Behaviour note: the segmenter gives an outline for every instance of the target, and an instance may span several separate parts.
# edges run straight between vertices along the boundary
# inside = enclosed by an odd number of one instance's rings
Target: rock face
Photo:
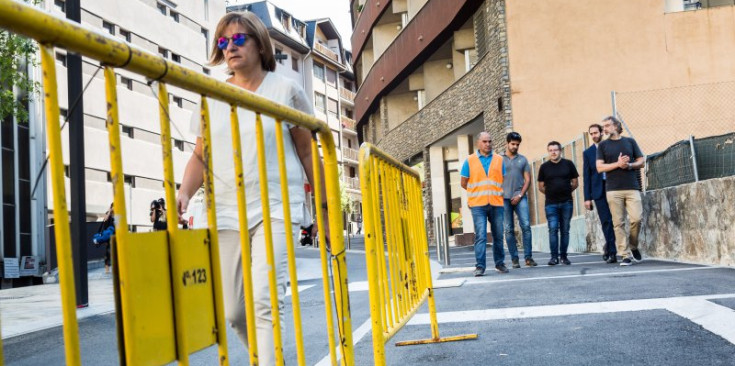
[[[646,192],[643,197],[643,213],[639,247],[644,256],[656,258],[698,263],[731,266],[735,265],[735,188],[735,177],[729,177],[709,180]],[[586,222],[587,232],[586,239],[588,252],[601,252],[604,239],[596,211],[586,212]]]

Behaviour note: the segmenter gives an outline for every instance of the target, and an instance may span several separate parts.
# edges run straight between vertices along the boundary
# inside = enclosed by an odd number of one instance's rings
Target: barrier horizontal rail
[[[368,275],[374,358],[375,365],[385,365],[385,344],[405,325],[424,303],[428,303],[432,337],[428,339],[400,342],[395,345],[410,345],[476,339],[476,334],[440,338],[439,333],[429,259],[429,251],[425,225],[421,184],[418,173],[369,143],[363,143],[359,152],[359,164],[365,236],[367,271]]]
[[[315,195],[318,202],[327,202],[327,212],[333,213],[329,221],[330,253],[320,246],[331,363],[337,365],[327,263],[331,259],[341,365],[353,365],[354,361],[341,213],[336,148],[331,131],[326,123],[314,117],[169,61],[158,55],[84,26],[51,15],[32,6],[10,0],[0,0],[0,28],[34,39],[40,44],[52,189],[55,205],[54,215],[58,222],[68,222],[64,183],[54,49],[60,47],[98,61],[104,66],[111,167],[117,233],[113,256],[119,260],[115,281],[120,335],[120,364],[160,364],[175,360],[187,366],[189,353],[216,343],[219,349],[218,365],[229,365],[224,322],[211,153],[212,145],[207,99],[217,99],[230,105],[235,170],[237,174],[239,220],[244,268],[249,268],[250,250],[242,174],[237,108],[245,108],[256,112],[256,137],[260,180],[266,179],[262,113],[276,120],[276,145],[284,206],[284,222],[290,222],[287,180],[284,164],[282,120],[312,131],[312,161],[314,165]],[[166,233],[128,233],[127,229],[115,69],[125,69],[158,83],[165,195],[168,202],[175,202],[175,194],[167,85],[173,85],[201,95],[201,129],[204,151],[203,156],[205,194],[209,229],[184,231],[170,224]],[[66,225],[55,225],[64,323],[66,365],[81,365],[69,229]],[[304,365],[293,242],[290,225],[285,225],[293,301],[298,365]],[[125,313],[140,311],[144,304],[131,288],[170,302],[171,311],[144,315],[164,322],[146,328],[138,317]],[[251,365],[258,363],[252,300],[252,279],[250,271],[243,271],[246,308]],[[274,268],[267,184],[260,184],[268,263]],[[146,253],[149,264],[171,260],[171,269],[153,273],[132,262]],[[274,340],[277,364],[284,363],[278,316],[274,316]],[[275,270],[269,270],[271,310],[278,315],[277,297],[275,291]],[[320,242],[327,242],[321,205],[316,205]],[[325,198],[322,193],[317,134],[321,145],[324,162]],[[178,222],[176,210],[168,210],[168,223]],[[191,315],[192,305],[209,309],[197,315]],[[158,338],[150,339],[151,328]],[[191,330],[207,330],[197,333]]]

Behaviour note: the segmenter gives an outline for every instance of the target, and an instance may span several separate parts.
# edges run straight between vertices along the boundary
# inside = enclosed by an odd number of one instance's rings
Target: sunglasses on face
[[[244,33],[234,33],[231,37],[227,37],[223,36],[217,39],[217,46],[220,50],[224,50],[228,47],[230,39],[234,45],[239,46],[243,46],[246,41],[248,37],[252,37],[252,35]]]

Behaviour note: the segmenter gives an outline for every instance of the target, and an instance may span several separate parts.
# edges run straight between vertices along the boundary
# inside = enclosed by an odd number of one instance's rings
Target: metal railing
[[[343,159],[348,159],[357,162],[358,160],[358,150],[350,148],[342,148],[343,155]]]
[[[267,180],[262,114],[275,118],[276,141],[285,223],[291,220],[282,130],[282,120],[312,130],[314,137],[311,142],[316,202],[326,201],[330,218],[331,254],[320,246],[328,340],[332,365],[337,365],[337,345],[343,365],[354,365],[352,332],[346,274],[346,264],[340,202],[336,148],[330,128],[318,119],[169,61],[156,54],[78,24],[52,16],[34,7],[11,0],[0,0],[0,27],[36,40],[40,47],[49,152],[49,163],[56,222],[68,222],[69,215],[66,203],[54,48],[59,47],[99,61],[104,69],[107,122],[117,232],[113,255],[116,264],[114,277],[118,326],[118,340],[121,364],[163,364],[175,361],[187,366],[190,353],[211,345],[218,345],[218,365],[229,365],[227,350],[211,155],[212,145],[208,103],[210,98],[229,104],[235,166],[243,269],[250,268],[251,261],[244,187],[239,125],[237,108],[254,110],[259,173],[260,180]],[[173,85],[201,95],[201,126],[203,146],[204,183],[207,203],[208,229],[186,231],[169,224],[166,232],[138,233],[128,232],[124,191],[117,92],[115,69],[125,69],[157,82],[166,201],[176,202],[167,85]],[[68,225],[55,225],[65,342],[66,365],[81,365],[70,233]],[[292,232],[290,225],[285,225],[298,365],[305,364]],[[258,363],[251,271],[243,270],[243,283],[246,302],[245,308],[251,365]],[[276,364],[284,364],[275,270],[268,272],[273,323]],[[270,268],[275,268],[270,216],[268,184],[260,184],[267,257]],[[335,341],[328,266],[333,271],[333,287],[339,335]],[[320,241],[326,242],[325,223],[321,205],[316,205]],[[326,198],[322,193],[317,135],[322,147]],[[168,210],[168,223],[178,222],[177,210]]]
[[[348,130],[354,132],[356,132],[356,121],[353,119],[343,116],[341,116],[341,120],[342,126],[344,130]]]
[[[432,334],[431,339],[400,342],[396,345],[407,345],[444,342],[477,338],[477,334],[440,338],[437,319],[425,223],[420,179],[416,172],[368,143],[363,143],[360,150],[360,178],[363,201],[363,214],[365,234],[367,272],[368,276],[374,359],[374,365],[385,365],[385,345],[410,319],[427,300]]]
[[[355,97],[356,93],[343,87],[339,87],[340,95],[342,98],[347,100],[351,102],[354,102]]]
[[[338,54],[333,51],[327,47],[328,46],[323,45],[317,41],[314,42],[314,47],[318,52],[332,60],[336,62],[339,62],[339,58]]]
[[[347,188],[355,190],[360,190],[360,187],[359,178],[355,177],[346,177],[345,180],[345,184]]]

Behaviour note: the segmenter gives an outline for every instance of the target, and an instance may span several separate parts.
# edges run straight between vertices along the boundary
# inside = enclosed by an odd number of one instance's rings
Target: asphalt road
[[[735,268],[719,268],[650,260],[628,267],[604,264],[598,254],[571,255],[571,266],[546,266],[548,254],[534,253],[539,267],[512,269],[507,275],[488,271],[484,277],[472,277],[470,271],[474,263],[470,248],[453,248],[452,264],[436,283],[453,286],[436,289],[440,335],[446,336],[477,332],[478,340],[400,347],[392,345],[397,341],[431,337],[425,307],[385,346],[389,365],[495,364],[500,365],[558,364],[579,365],[735,365]],[[61,327],[4,340],[5,365],[64,365]],[[310,279],[300,282],[307,365],[324,362],[328,352],[321,280]],[[84,365],[118,365],[113,314],[80,320],[82,356]],[[367,292],[358,287],[350,293],[357,365],[372,365],[372,342],[369,330],[369,309]],[[351,282],[366,282],[364,255],[360,253],[361,243],[357,239],[348,255],[348,276]],[[227,332],[231,364],[247,364],[247,354],[232,332]],[[191,365],[216,365],[216,349],[209,348],[191,355]],[[287,364],[295,365],[293,327],[289,325],[285,335]],[[298,256],[305,261],[317,261],[318,251],[308,248],[297,250]],[[290,310],[287,315],[287,324],[291,324]]]

